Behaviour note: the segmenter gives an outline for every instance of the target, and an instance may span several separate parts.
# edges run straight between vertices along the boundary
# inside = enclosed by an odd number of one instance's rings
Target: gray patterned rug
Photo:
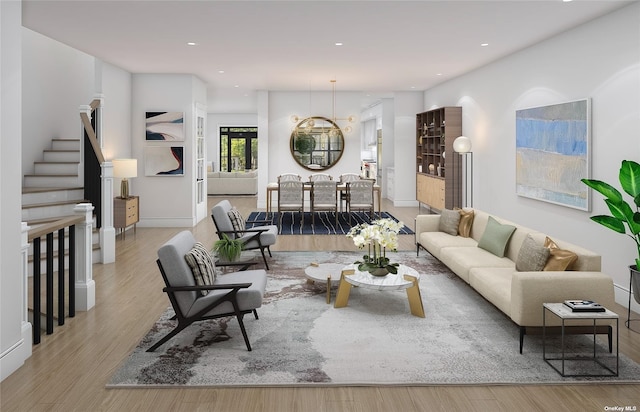
[[[352,262],[362,256],[356,252],[274,252],[264,304],[259,310],[259,320],[247,315],[244,322],[254,351],[247,351],[235,317],[191,325],[152,354],[144,351],[173,328],[172,311],[167,310],[112,377],[107,387],[153,387],[174,386],[189,387],[367,385],[506,384],[600,382],[640,382],[640,366],[620,354],[620,378],[563,378],[542,360],[541,337],[526,336],[523,355],[518,352],[519,329],[515,324],[439,262],[424,252],[417,259],[414,252],[399,252],[390,256],[421,272],[420,287],[427,318],[411,316],[405,292],[382,292],[360,288],[353,288],[347,307],[338,309],[326,303],[324,285],[310,285],[303,276],[304,268],[311,262]],[[589,350],[590,338],[575,335],[569,342],[574,351]],[[598,349],[606,355],[606,342],[603,338]]]

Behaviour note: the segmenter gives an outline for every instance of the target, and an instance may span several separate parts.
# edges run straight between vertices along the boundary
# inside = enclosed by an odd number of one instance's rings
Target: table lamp
[[[120,197],[124,199],[129,199],[129,189],[128,178],[137,177],[137,159],[113,159],[112,161],[114,173],[114,177],[122,178],[121,185],[121,192]]]

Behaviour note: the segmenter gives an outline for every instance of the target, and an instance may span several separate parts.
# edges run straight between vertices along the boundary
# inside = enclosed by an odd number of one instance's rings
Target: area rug
[[[191,325],[152,354],[144,351],[173,328],[172,311],[167,310],[113,376],[108,385],[112,388],[151,387],[322,386],[488,384],[535,384],[597,382],[640,382],[640,366],[621,354],[619,378],[563,378],[542,360],[541,336],[525,336],[524,354],[519,353],[519,329],[513,322],[439,262],[424,252],[419,258],[412,252],[399,252],[391,257],[421,272],[420,286],[426,317],[421,318],[410,315],[406,293],[353,288],[347,307],[337,309],[326,303],[324,284],[307,284],[303,270],[310,262],[353,262],[359,255],[353,252],[274,252],[263,306],[258,310],[259,320],[245,315],[245,324],[253,350],[247,351],[235,317]],[[591,337],[572,336],[569,343],[574,351],[590,351]],[[599,354],[608,355],[606,340],[598,339]],[[558,339],[550,339],[547,345],[558,345]]]
[[[303,225],[300,212],[283,212],[279,233],[283,235],[304,235],[308,234],[323,235],[344,235],[354,226],[363,223],[370,223],[371,219],[370,214],[366,212],[350,212],[338,213],[337,225],[334,212],[314,212],[315,216],[315,224],[312,226],[312,216],[310,212],[305,212]],[[247,220],[248,222],[254,220],[273,220],[273,224],[277,224],[278,213],[255,212],[251,212]],[[387,212],[381,212],[381,214],[375,213],[373,219],[388,218],[398,221],[394,216]],[[399,234],[414,234],[414,232],[405,224]]]

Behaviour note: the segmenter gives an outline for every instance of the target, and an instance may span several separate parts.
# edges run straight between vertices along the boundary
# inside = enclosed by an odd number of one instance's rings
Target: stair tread
[[[38,193],[54,191],[80,190],[84,190],[84,188],[82,187],[22,187],[22,192],[23,194],[34,193]]]
[[[76,177],[79,175],[77,174],[26,174],[23,176],[28,177]]]
[[[36,208],[42,207],[53,206],[59,206],[72,204],[83,203],[89,202],[85,199],[71,199],[69,200],[62,200],[54,202],[46,202],[40,203],[24,204],[22,205],[22,209]]]
[[[81,162],[77,161],[34,161],[34,164],[78,164]]]
[[[80,152],[80,150],[76,149],[46,149],[42,151],[45,152]]]

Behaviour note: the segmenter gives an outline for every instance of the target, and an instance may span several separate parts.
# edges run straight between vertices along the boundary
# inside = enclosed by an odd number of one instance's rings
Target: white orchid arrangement
[[[386,256],[386,250],[397,251],[398,245],[398,234],[404,226],[403,222],[396,221],[389,218],[373,220],[370,224],[365,223],[352,227],[346,236],[353,239],[354,244],[361,250],[368,245],[368,254],[363,256],[363,261],[354,262],[358,265],[358,270],[363,271],[372,271],[381,268],[387,269],[389,273],[397,274],[398,263],[391,264],[389,259]]]

